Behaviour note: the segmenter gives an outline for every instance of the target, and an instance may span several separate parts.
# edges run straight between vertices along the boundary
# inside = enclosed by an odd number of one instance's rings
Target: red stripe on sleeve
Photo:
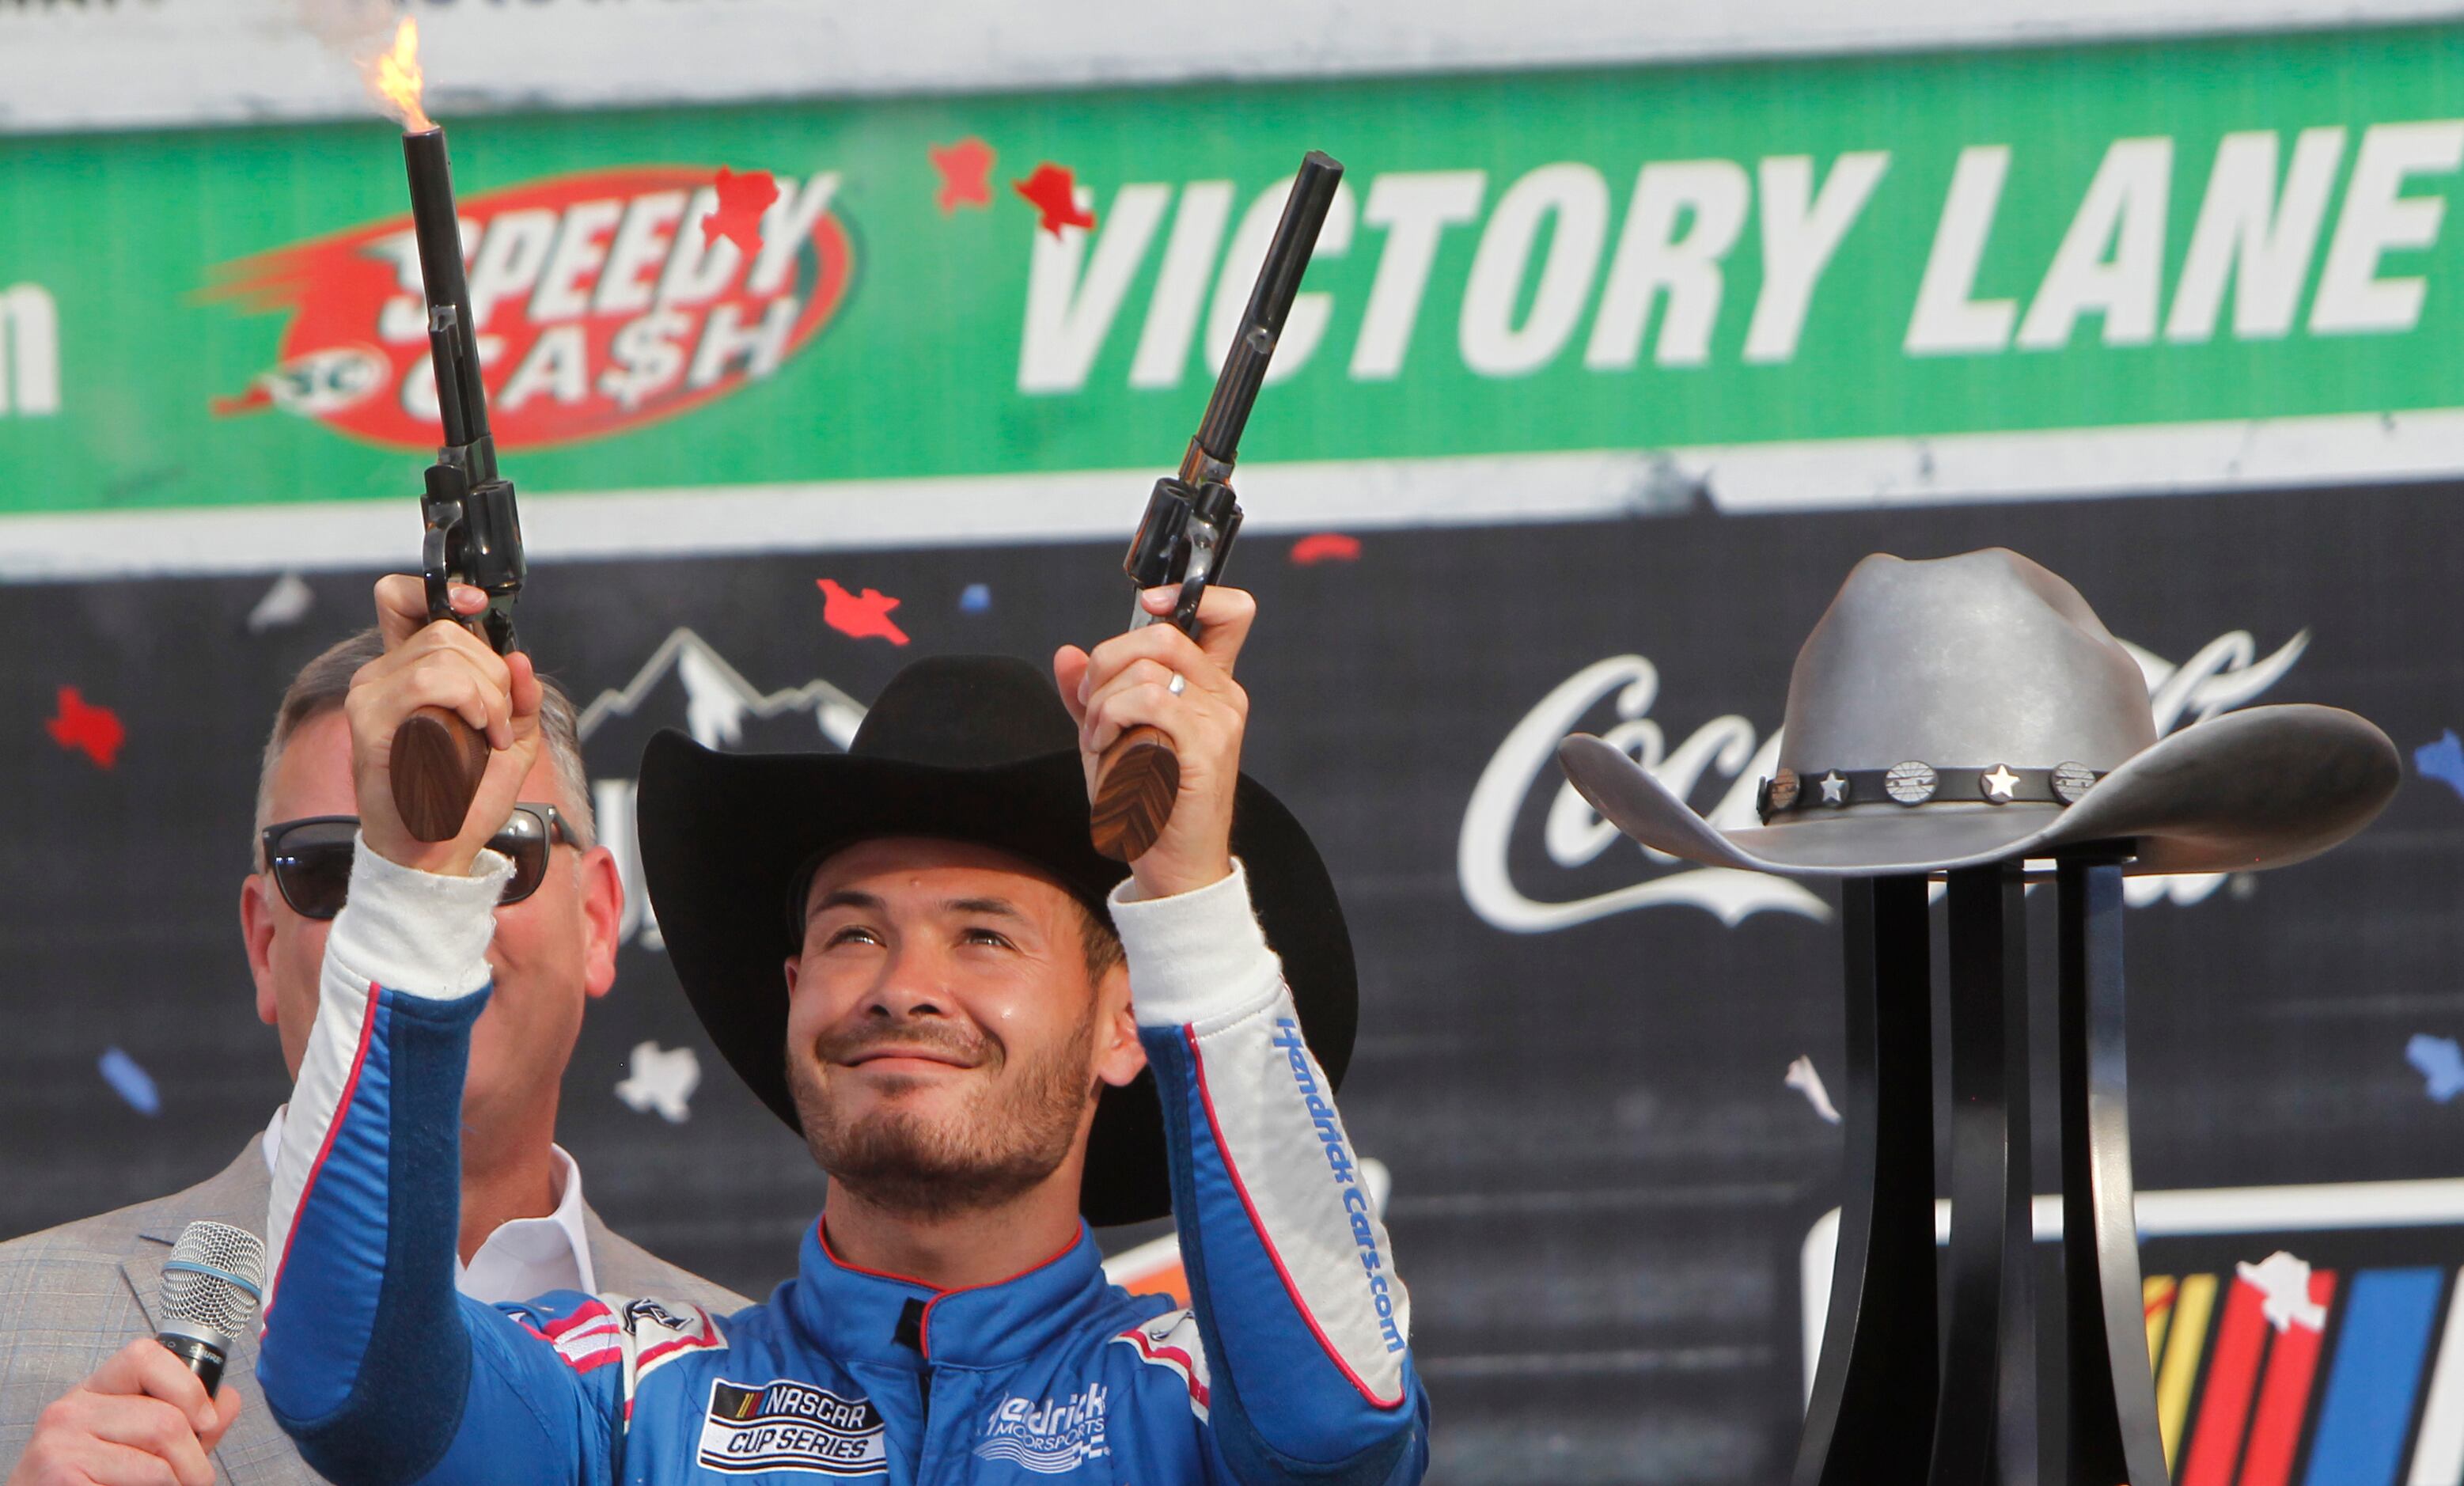
[[[1292,1278],[1244,1184],[1224,1136],[1208,1090],[1203,1058],[1194,1029],[1182,1029],[1193,1061],[1199,1093],[1216,1147],[1234,1190],[1243,1205],[1253,1230],[1297,1311],[1329,1358],[1364,1399],[1381,1409],[1395,1410],[1406,1401],[1407,1390],[1400,1388],[1393,1399],[1379,1397],[1351,1367],[1320,1325]]]
[[[332,1118],[293,1211],[290,1231],[285,1236],[283,1253],[265,1294],[261,1314],[269,1317],[305,1210],[349,1108],[372,1041],[382,988],[372,980],[369,984],[361,1038]]]
[[[1123,1339],[1131,1341],[1145,1359],[1167,1362],[1182,1376],[1192,1398],[1202,1407],[1210,1404],[1210,1390],[1206,1384],[1199,1382],[1196,1360],[1183,1348],[1155,1344],[1140,1328],[1133,1327],[1121,1334]]]

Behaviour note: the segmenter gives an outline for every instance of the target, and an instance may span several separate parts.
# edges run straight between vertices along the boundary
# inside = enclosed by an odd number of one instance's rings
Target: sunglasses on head
[[[262,831],[264,860],[285,902],[299,915],[328,921],[341,911],[346,897],[359,819],[351,816],[321,816],[274,823]],[[581,847],[581,841],[551,803],[518,803],[504,827],[488,843],[489,848],[513,860],[515,869],[499,902],[504,905],[517,904],[534,893],[544,880],[551,845],[558,843]]]

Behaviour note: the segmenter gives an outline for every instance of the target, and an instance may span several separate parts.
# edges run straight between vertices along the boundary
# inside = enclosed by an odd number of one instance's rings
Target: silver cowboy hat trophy
[[[1564,739],[1558,755],[1573,785],[1603,816],[1643,845],[1709,865],[1841,880],[1846,979],[1846,1184],[1825,1330],[1793,1475],[1793,1486],[2031,1486],[2040,1479],[2159,1486],[2167,1479],[2145,1335],[2127,1134],[2122,933],[2123,873],[2217,872],[2280,866],[2321,853],[2365,828],[2400,782],[2400,758],[2383,732],[2349,711],[2300,704],[2230,711],[2158,740],[2144,675],[2069,583],[2016,554],[1991,549],[1929,562],[1873,556],[1858,565],[1802,648],[1792,675],[1777,769],[1759,788],[1757,826],[1718,830],[1619,749],[1588,734]],[[2051,859],[2056,884],[2060,1172],[2062,1291],[2039,1298],[2033,1246],[2025,886],[2031,863]],[[1947,878],[1951,1233],[1947,1259],[1936,1252],[1930,878]],[[2067,1406],[2047,1410],[2039,1396],[2036,1314],[2048,1304],[2066,1312],[2050,1335]]]
[[[2091,841],[2134,840],[2132,873],[2222,872],[2287,865],[2325,850],[2363,829],[2387,802],[2402,775],[2397,750],[2378,728],[2348,711],[2316,705],[2277,705],[2229,712],[2157,739],[2144,673],[2068,582],[2020,555],[1993,548],[1927,562],[1873,555],[1857,566],[1800,650],[1789,687],[1778,772],[1763,786],[1761,826],[1719,831],[1621,751],[1589,734],[1568,737],[1558,754],[1573,785],[1611,822],[1642,844],[1702,863],[1803,877],[1874,876],[1960,868]]]

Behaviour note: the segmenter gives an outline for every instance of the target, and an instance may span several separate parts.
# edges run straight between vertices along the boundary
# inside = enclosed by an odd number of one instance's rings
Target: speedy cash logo
[[[459,199],[473,320],[498,445],[533,448],[602,437],[693,410],[770,375],[820,335],[845,303],[855,266],[849,231],[832,208],[837,174],[777,178],[780,195],[762,217],[759,251],[747,255],[733,239],[705,233],[702,223],[716,206],[713,167],[638,166],[562,175]],[[345,434],[385,447],[430,448],[441,439],[416,250],[407,212],[395,218],[221,266],[207,293],[255,312],[290,311],[275,365],[213,409],[224,417],[271,407],[317,420]]]

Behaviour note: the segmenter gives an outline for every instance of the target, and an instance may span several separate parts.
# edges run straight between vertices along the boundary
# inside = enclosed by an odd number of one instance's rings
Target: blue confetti
[[[988,584],[978,582],[967,585],[960,598],[959,606],[963,613],[982,613],[990,610],[992,603],[992,595]],[[2464,754],[2459,754],[2459,767],[2464,767]]]
[[[160,1114],[161,1103],[156,1083],[149,1074],[130,1056],[115,1045],[106,1049],[99,1060],[98,1067],[101,1076],[132,1108],[149,1118]]]
[[[2460,796],[2464,796],[2464,743],[2453,729],[2444,732],[2440,739],[2414,750],[2414,760],[2417,771],[2426,778],[2435,779],[2446,784]]]
[[[2447,1104],[2464,1089],[2464,1050],[2454,1038],[2417,1034],[2409,1040],[2406,1050],[2407,1060],[2426,1078],[2426,1094],[2438,1104]]]

